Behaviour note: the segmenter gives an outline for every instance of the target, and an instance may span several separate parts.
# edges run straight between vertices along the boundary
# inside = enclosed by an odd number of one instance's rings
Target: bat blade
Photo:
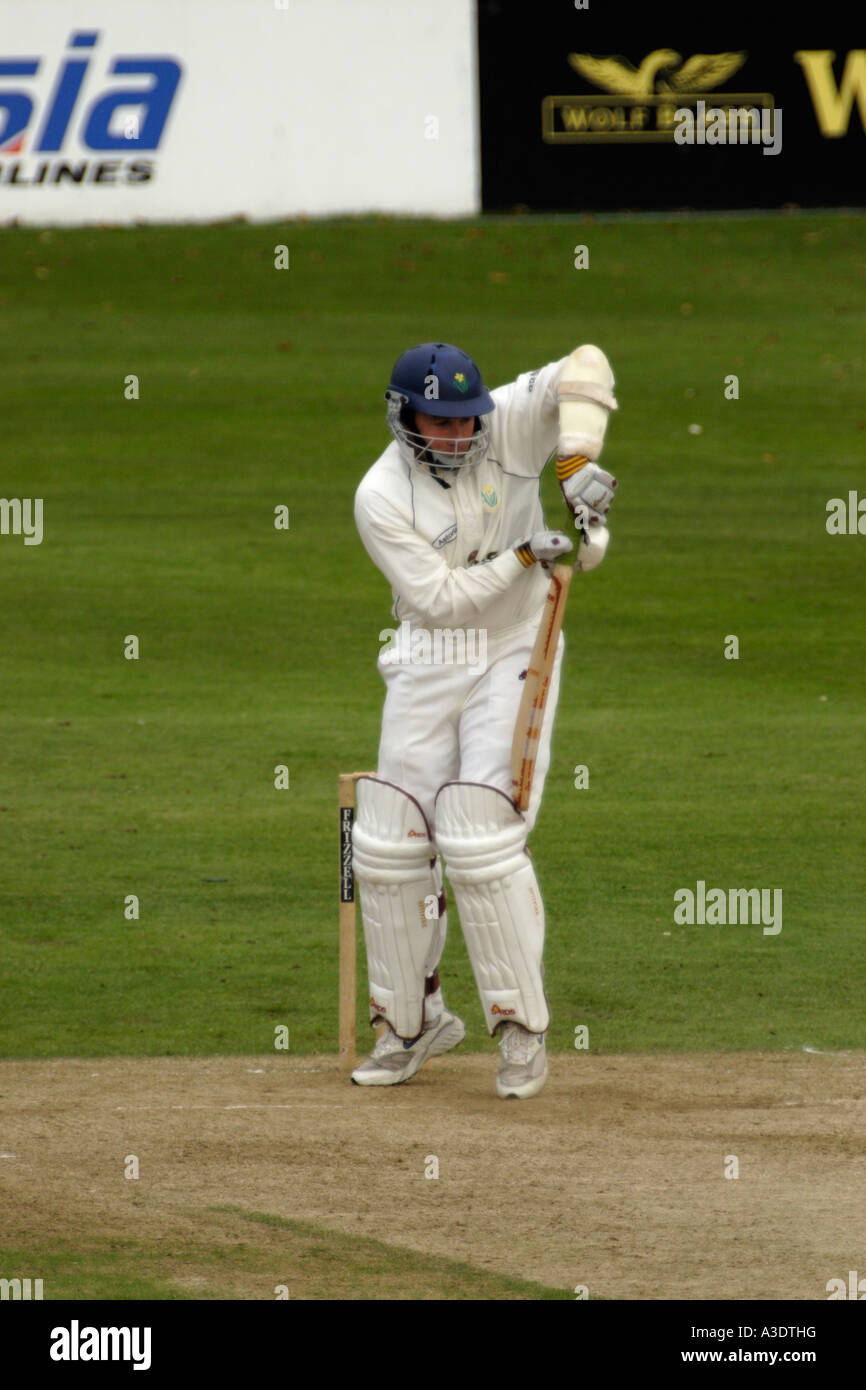
[[[517,810],[524,811],[528,808],[540,735],[567,598],[574,571],[570,565],[556,565],[553,571],[529,664],[517,717],[512,747],[512,793]]]

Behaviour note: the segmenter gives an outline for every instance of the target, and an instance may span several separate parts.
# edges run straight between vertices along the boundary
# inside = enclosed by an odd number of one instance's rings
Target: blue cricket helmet
[[[483,383],[480,371],[474,361],[458,347],[442,343],[425,343],[412,348],[402,354],[393,367],[389,389],[404,394],[412,407],[429,414],[445,417],[464,417],[487,414],[494,409],[494,403]]]
[[[424,343],[411,348],[400,356],[394,366],[385,398],[388,403],[387,421],[406,459],[423,467],[436,467],[453,470],[476,462],[486,453],[489,443],[489,425],[483,417],[494,410],[495,403],[483,383],[480,371],[474,361],[458,347],[442,343]],[[470,447],[462,453],[446,453],[430,449],[425,438],[414,429],[414,410],[442,418],[476,418],[476,427]]]

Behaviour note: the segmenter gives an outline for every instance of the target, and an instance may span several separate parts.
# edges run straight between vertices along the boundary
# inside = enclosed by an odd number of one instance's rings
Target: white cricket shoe
[[[458,1017],[443,1009],[439,1017],[427,1024],[419,1038],[410,1043],[399,1038],[388,1025],[379,1039],[370,1057],[352,1072],[351,1081],[358,1085],[395,1085],[406,1081],[414,1075],[423,1063],[456,1047],[465,1038],[465,1026]]]
[[[502,1059],[496,1080],[496,1091],[500,1098],[529,1098],[538,1093],[544,1085],[548,1074],[544,1035],[531,1033],[518,1023],[506,1023],[500,1027],[500,1048]]]

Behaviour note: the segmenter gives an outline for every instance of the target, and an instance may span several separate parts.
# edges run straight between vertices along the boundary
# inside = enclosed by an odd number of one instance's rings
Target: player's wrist
[[[528,568],[532,566],[536,562],[536,558],[528,541],[515,547],[514,552],[523,567]]]

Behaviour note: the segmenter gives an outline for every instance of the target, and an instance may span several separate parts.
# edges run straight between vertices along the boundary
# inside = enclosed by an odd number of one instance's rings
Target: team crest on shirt
[[[489,484],[481,488],[481,497],[484,506],[487,510],[494,511],[498,510],[501,504],[501,498],[493,486]]]

